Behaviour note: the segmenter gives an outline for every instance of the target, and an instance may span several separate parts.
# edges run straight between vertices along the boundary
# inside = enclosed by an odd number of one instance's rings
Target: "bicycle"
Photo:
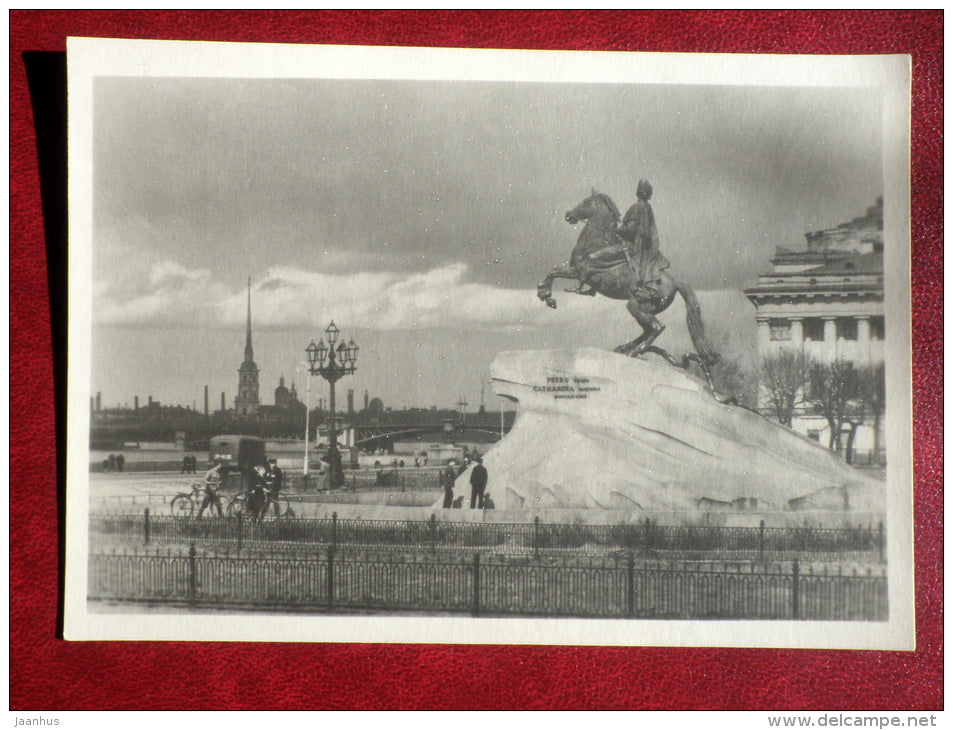
[[[270,492],[266,490],[264,504],[257,512],[248,505],[250,493],[241,493],[234,496],[229,502],[226,509],[226,516],[233,517],[240,515],[257,520],[269,517],[280,518],[293,518],[295,513],[287,499],[280,496],[276,499]]]
[[[201,500],[204,489],[204,485],[200,483],[193,483],[190,488],[190,493],[180,492],[171,500],[171,511],[173,516],[182,517],[191,517],[196,508],[196,499]]]
[[[171,511],[173,516],[178,517],[191,517],[196,513],[196,509],[200,508],[205,498],[205,493],[206,485],[201,482],[196,482],[191,485],[189,493],[181,492],[171,501]],[[209,505],[210,511],[216,502],[221,506],[221,498],[216,493]]]

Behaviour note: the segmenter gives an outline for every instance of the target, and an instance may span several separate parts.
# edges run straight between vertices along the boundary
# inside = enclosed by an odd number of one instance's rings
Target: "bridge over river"
[[[349,427],[353,430],[354,444],[362,448],[374,448],[399,441],[419,440],[424,441],[446,441],[492,443],[496,441],[512,427],[512,419],[507,419],[506,423],[493,426],[487,423],[461,425],[457,424],[440,424],[420,422],[409,422],[389,424],[354,424]]]

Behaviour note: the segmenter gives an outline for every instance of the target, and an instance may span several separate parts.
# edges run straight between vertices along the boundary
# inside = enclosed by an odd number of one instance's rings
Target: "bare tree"
[[[780,423],[791,428],[794,410],[803,400],[803,395],[810,380],[811,363],[802,352],[791,349],[783,349],[776,353],[765,356],[762,360],[760,370],[760,382],[766,393],[766,404]]]
[[[876,459],[881,451],[880,434],[880,425],[885,413],[886,399],[885,365],[882,363],[875,365],[859,368],[857,375],[858,385],[858,391],[857,396],[860,402],[865,420],[869,418],[873,431],[873,455]],[[848,445],[848,455],[852,450],[854,433],[852,430]]]
[[[863,420],[863,408],[859,399],[859,383],[858,372],[854,367],[853,363],[847,360],[836,360],[828,363],[813,363],[810,369],[810,380],[809,401],[828,423],[830,434],[828,448],[837,452],[841,452],[841,435],[845,425],[850,426],[851,434],[848,440],[852,443],[856,428]]]
[[[713,349],[719,353],[718,359],[709,365],[707,373],[710,385],[721,400],[726,403],[740,405],[751,410],[757,410],[758,401],[758,382],[757,365],[750,362],[746,354],[733,345],[729,333],[713,328],[709,332],[709,338]]]

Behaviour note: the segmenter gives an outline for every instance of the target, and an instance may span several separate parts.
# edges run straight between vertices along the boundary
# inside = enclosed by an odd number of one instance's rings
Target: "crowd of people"
[[[474,452],[460,460],[451,458],[440,474],[439,482],[444,494],[442,506],[447,509],[465,507],[466,495],[454,496],[454,488],[459,477],[469,471],[469,504],[471,509],[493,509],[496,505],[487,489],[488,473],[480,453]],[[269,458],[265,462],[254,465],[245,473],[246,510],[257,519],[264,517],[272,506],[277,517],[280,511],[279,495],[283,486],[283,471],[278,467],[276,458]],[[228,468],[224,460],[216,459],[205,473],[203,479],[203,498],[198,514],[199,518],[208,510],[209,514],[224,515],[220,491],[224,486]],[[122,454],[110,454],[103,462],[103,471],[123,472],[125,459]],[[197,469],[197,458],[190,454],[183,457],[181,470],[182,474],[195,474]],[[343,482],[343,472],[340,456],[330,453],[321,460],[331,466],[330,458],[335,461],[336,471]],[[387,481],[382,478],[391,475],[379,467],[378,482]],[[403,467],[404,463],[395,459],[393,469]]]
[[[490,493],[486,490],[488,482],[488,473],[479,452],[466,457],[459,463],[452,458],[440,474],[440,484],[444,492],[443,509],[463,508],[467,495],[454,496],[455,485],[460,476],[469,471],[469,505],[471,509],[495,509],[495,504]],[[263,518],[272,507],[276,517],[280,515],[279,497],[283,484],[283,473],[273,457],[262,464],[255,464],[246,475],[246,511],[257,519]],[[208,508],[210,515],[214,509],[220,517],[223,512],[219,492],[224,482],[227,467],[222,461],[217,460],[205,474],[203,499],[199,512],[200,518]]]

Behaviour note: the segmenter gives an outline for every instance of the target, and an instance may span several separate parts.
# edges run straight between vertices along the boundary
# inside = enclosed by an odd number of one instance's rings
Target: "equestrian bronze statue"
[[[644,180],[639,183],[639,200],[629,211],[621,222],[619,210],[609,196],[595,191],[564,216],[571,225],[586,220],[567,265],[554,267],[537,289],[538,297],[553,309],[557,306],[552,294],[552,282],[557,278],[574,279],[578,283],[565,291],[590,296],[597,294],[627,302],[626,307],[643,329],[639,337],[615,348],[616,352],[635,357],[647,352],[655,352],[676,365],[687,366],[687,359],[697,362],[706,372],[719,358],[706,335],[697,298],[689,285],[674,279],[666,270],[670,265],[659,250],[653,212],[647,200],[651,197],[651,186]],[[670,306],[677,292],[686,304],[688,330],[697,353],[678,363],[666,352],[653,344],[665,328],[656,316]]]

